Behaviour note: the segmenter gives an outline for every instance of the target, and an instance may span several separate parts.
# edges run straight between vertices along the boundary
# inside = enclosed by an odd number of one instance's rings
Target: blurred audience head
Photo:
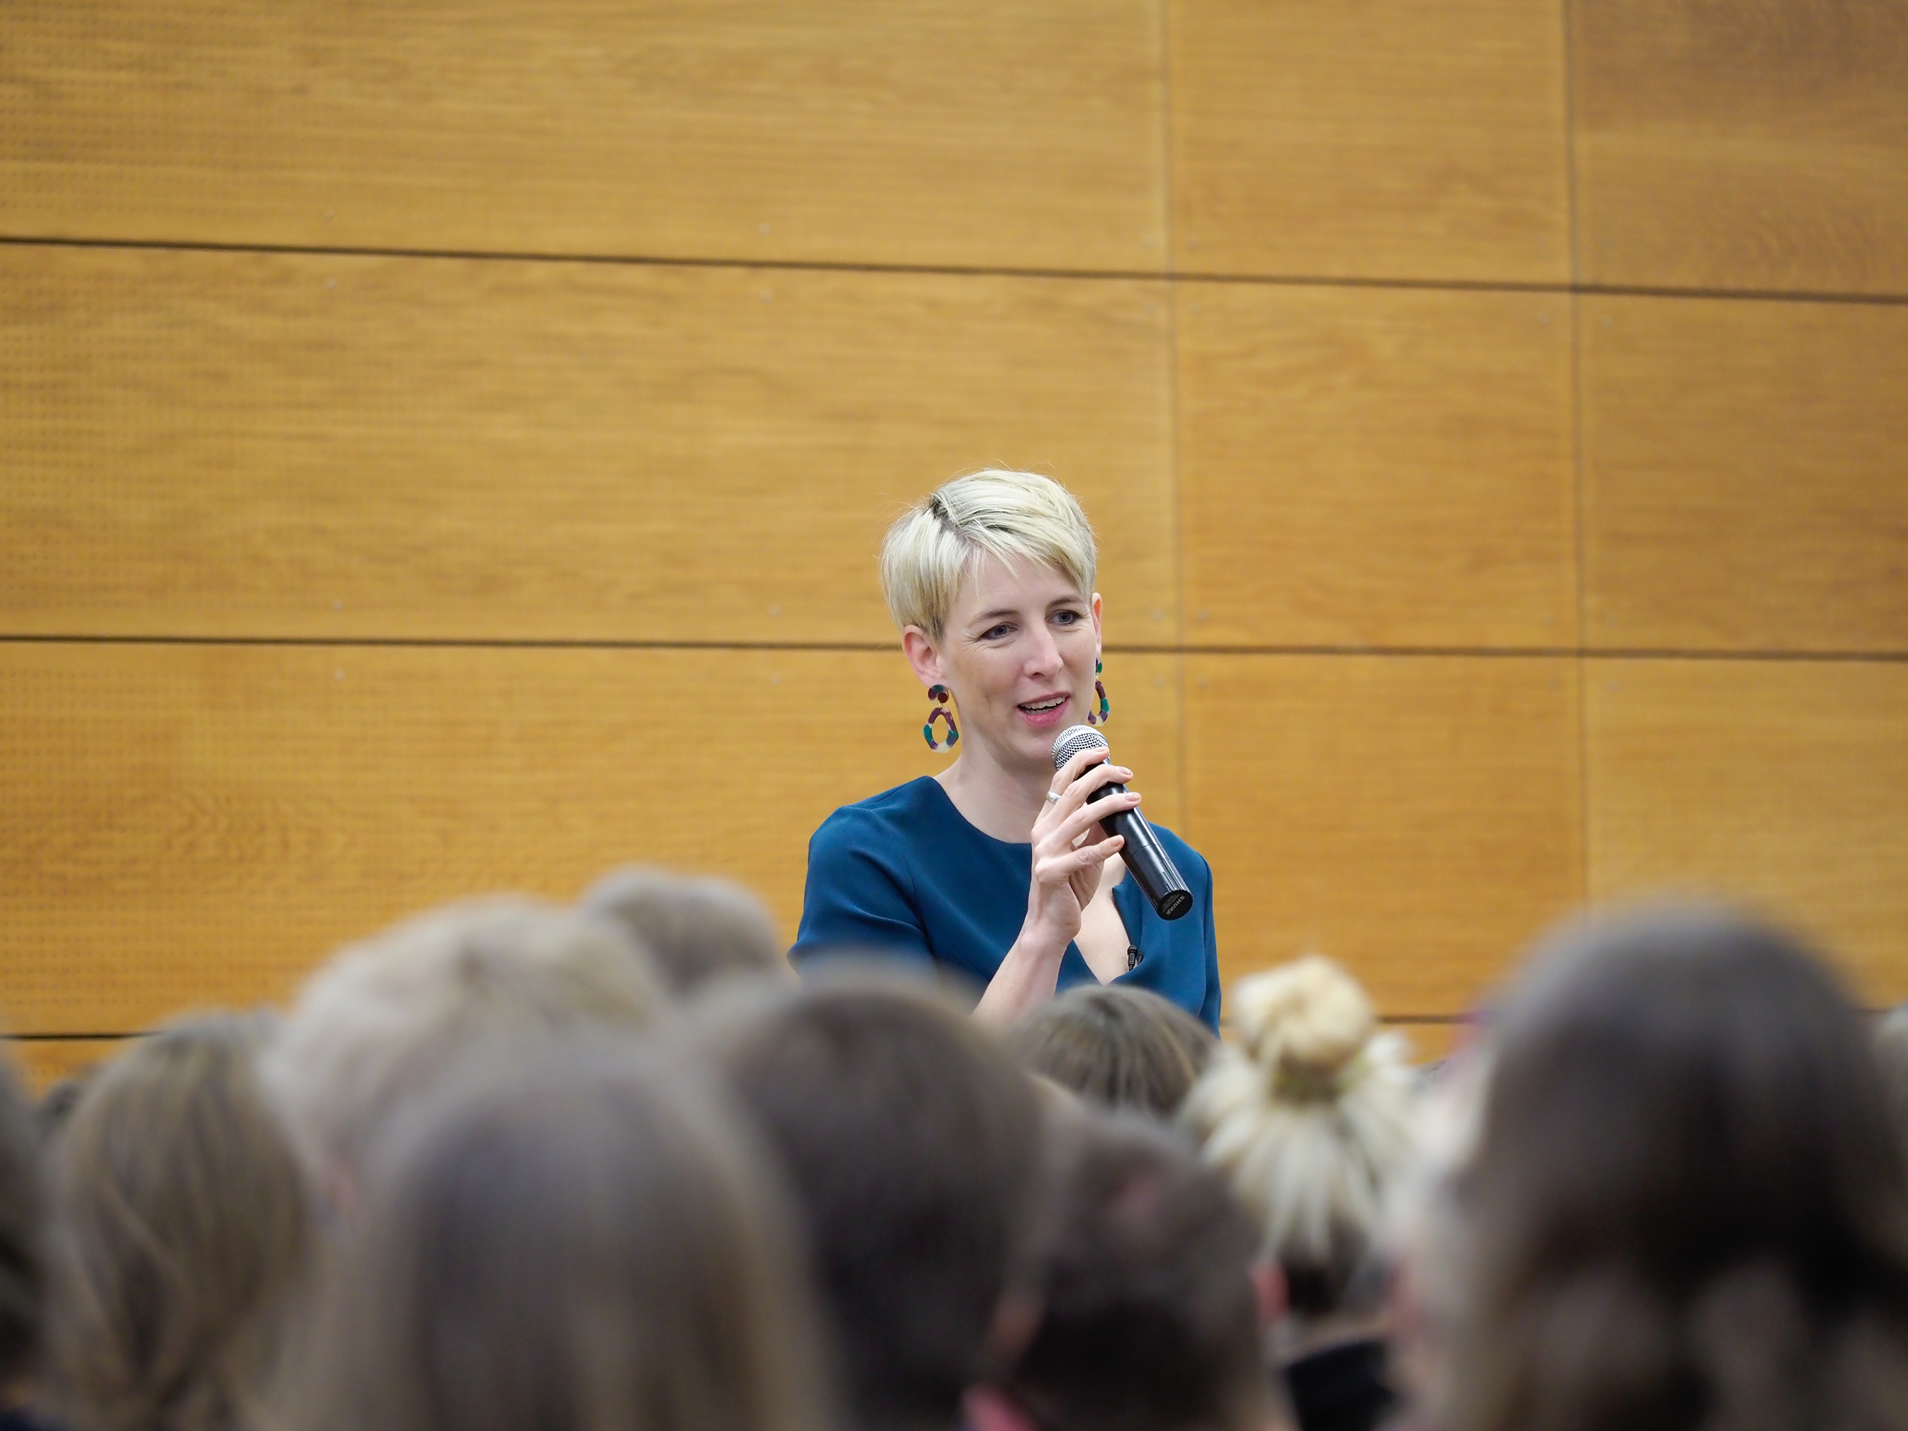
[[[1384,1282],[1379,1247],[1389,1193],[1409,1167],[1413,1154],[1414,1095],[1400,1040],[1378,1032],[1372,1003],[1356,982],[1333,961],[1315,956],[1242,980],[1229,1004],[1239,1046],[1221,1048],[1182,1108],[1182,1121],[1202,1142],[1204,1160],[1220,1172],[1259,1228],[1260,1255],[1283,1271],[1289,1308],[1300,1318],[1374,1314],[1383,1304]]]
[[[822,1431],[826,1418],[810,1296],[795,1233],[772,1168],[738,1117],[687,1068],[609,1038],[585,1038],[572,1046],[507,1044],[482,1064],[471,1062],[408,1110],[367,1167],[363,1213],[333,1270],[307,1358],[283,1384],[283,1410],[294,1431],[712,1431]]]
[[[263,1029],[255,1019],[204,1017],[181,1022],[134,1044],[100,1070],[51,1150],[52,1273],[46,1377],[49,1402],[76,1431],[194,1431],[231,1426],[249,1414],[276,1347],[286,1305],[304,1269],[311,1234],[305,1188],[296,1156],[260,1084],[256,1065]]]
[[[1039,1109],[1033,1086],[983,1030],[924,989],[841,970],[802,989],[760,992],[709,1011],[698,1034],[785,1168],[806,1227],[854,1421],[863,1428],[945,1428],[956,1424],[962,1391],[974,1380],[1002,1298],[1037,1167]]]
[[[638,867],[616,871],[595,884],[582,898],[583,908],[618,921],[649,954],[675,994],[682,997],[717,979],[756,975],[793,976],[784,947],[766,907],[754,893],[735,882],[715,877],[688,878],[654,868]]]
[[[1462,1309],[1444,1423],[1454,1431],[1899,1427],[1908,1424],[1908,1179],[1864,1027],[1825,968],[1790,936],[1720,911],[1659,908],[1574,926],[1543,947],[1510,1002],[1499,1035],[1479,1148],[1458,1189],[1467,1224]]]
[[[1908,1003],[1896,1007],[1878,1021],[1874,1033],[1874,1044],[1884,1084],[1897,1125],[1908,1139]]]
[[[1257,1232],[1215,1173],[1203,1167],[1179,1135],[1139,1116],[1092,1114],[1057,1125],[1024,1263],[1025,1292],[1037,1321],[1022,1351],[967,1402],[971,1426],[981,1431],[1259,1431],[1277,1417],[1260,1359],[1260,1308],[1252,1274]]]
[[[58,1080],[44,1091],[34,1106],[33,1118],[41,1145],[46,1149],[63,1130],[98,1072],[99,1065],[95,1063],[86,1066]]]
[[[640,1030],[653,1023],[668,995],[646,957],[611,920],[526,899],[503,897],[446,906],[414,918],[339,953],[307,982],[266,1060],[265,1071],[302,1151],[328,1200],[348,1207],[356,1179],[378,1134],[412,1099],[429,1092],[473,1047],[493,1041],[570,1037],[586,1029]]]
[[[0,1054],[0,1413],[16,1400],[33,1375],[41,1338],[45,1273],[43,1238],[45,1203],[38,1145],[30,1109],[5,1059]]]
[[[1007,1034],[1008,1048],[1024,1069],[1047,1078],[1093,1103],[1171,1117],[1206,1066],[1217,1040],[1196,1017],[1152,992],[1123,986],[1084,986],[1067,991],[1024,1015]]]

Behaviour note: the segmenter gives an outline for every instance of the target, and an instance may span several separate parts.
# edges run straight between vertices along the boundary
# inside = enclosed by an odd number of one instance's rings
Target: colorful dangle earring
[[[1097,698],[1097,711],[1089,710],[1087,720],[1090,725],[1098,726],[1106,724],[1110,719],[1110,704],[1103,681],[1099,679],[1104,667],[1100,659],[1096,657],[1096,672],[1095,691]]]
[[[923,735],[931,751],[939,752],[950,749],[958,743],[960,735],[950,703],[951,693],[945,685],[935,684],[929,688],[929,696],[936,704],[931,706],[929,717],[923,728]],[[938,744],[935,738],[934,724],[937,719],[944,720],[946,725],[946,740]]]

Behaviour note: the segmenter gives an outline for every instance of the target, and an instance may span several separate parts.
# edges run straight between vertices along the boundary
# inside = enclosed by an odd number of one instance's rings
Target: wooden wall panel
[[[1582,897],[1576,662],[1566,658],[1196,655],[1187,657],[1186,738],[1187,834],[1214,865],[1222,970],[1228,986],[1246,972],[1316,951],[1336,957],[1361,978],[1387,1016],[1459,1012],[1471,1006],[1530,939]]]
[[[0,883],[10,903],[0,930],[0,1018],[12,1032],[118,1032],[145,1027],[181,1007],[277,999],[332,946],[444,899],[505,888],[569,898],[610,865],[643,859],[738,877],[764,893],[791,939],[799,913],[808,836],[832,808],[943,765],[919,739],[926,699],[898,653],[13,643],[0,647]],[[1179,823],[1178,708],[1174,656],[1120,656],[1117,749],[1147,780],[1148,807],[1168,826]]]
[[[1908,292],[1908,10],[1896,0],[1574,0],[1573,13],[1575,167],[1581,279],[1615,285],[1896,294]]]
[[[1745,899],[1815,933],[1851,970],[1865,999],[1881,1005],[1908,998],[1908,742],[1908,663],[1603,660],[1590,661],[1585,675],[1591,895],[1600,899],[1670,888]]]
[[[476,0],[346,6],[323,0],[21,0],[0,13],[0,230],[12,235],[337,247],[1133,270],[1163,265],[1160,20],[1153,0],[802,0],[702,0],[698,3]]]
[[[1111,641],[1169,642],[1177,636],[1170,459],[1169,299],[1150,283],[400,258],[0,247],[0,632],[711,641],[891,641],[873,564],[881,533],[904,504],[977,462],[1030,466],[1059,476],[1081,496],[1101,538]]]
[[[1182,515],[1188,639],[1215,645],[1570,645],[1576,640],[1575,490],[1569,298],[1563,295],[1201,283],[1182,286],[1178,325]]]
[[[1388,0],[1349,5],[1335,0],[1169,0],[1174,261],[1177,268],[1208,273],[1555,282],[1569,278],[1563,28],[1561,0],[1470,0],[1434,5]]]
[[[1590,296],[1581,309],[1587,639],[1603,647],[1823,651],[1908,651],[1908,381],[1908,306]]]

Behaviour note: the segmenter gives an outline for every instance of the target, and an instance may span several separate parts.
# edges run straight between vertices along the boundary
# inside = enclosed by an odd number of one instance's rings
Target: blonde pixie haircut
[[[1064,574],[1085,597],[1093,593],[1098,553],[1092,530],[1077,500],[1059,483],[1035,473],[988,469],[951,480],[905,513],[892,525],[883,545],[880,566],[883,591],[897,629],[917,626],[938,641],[963,577],[979,558],[989,554],[1006,564],[1021,561],[1044,564]]]

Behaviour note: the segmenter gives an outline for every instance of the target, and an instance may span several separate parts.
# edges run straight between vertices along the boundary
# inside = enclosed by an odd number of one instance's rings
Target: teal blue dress
[[[959,972],[978,992],[990,981],[1025,923],[1032,860],[1032,844],[999,841],[977,829],[961,815],[936,779],[922,777],[834,812],[811,837],[803,914],[791,957],[799,967],[826,954],[867,953]],[[1195,895],[1195,909],[1177,921],[1161,920],[1130,876],[1114,887],[1112,898],[1128,933],[1130,968],[1113,982],[1159,993],[1217,1029],[1220,1003],[1210,868],[1205,859],[1170,831],[1156,824],[1153,828]],[[1074,943],[1069,945],[1058,971],[1058,989],[1100,982]]]

